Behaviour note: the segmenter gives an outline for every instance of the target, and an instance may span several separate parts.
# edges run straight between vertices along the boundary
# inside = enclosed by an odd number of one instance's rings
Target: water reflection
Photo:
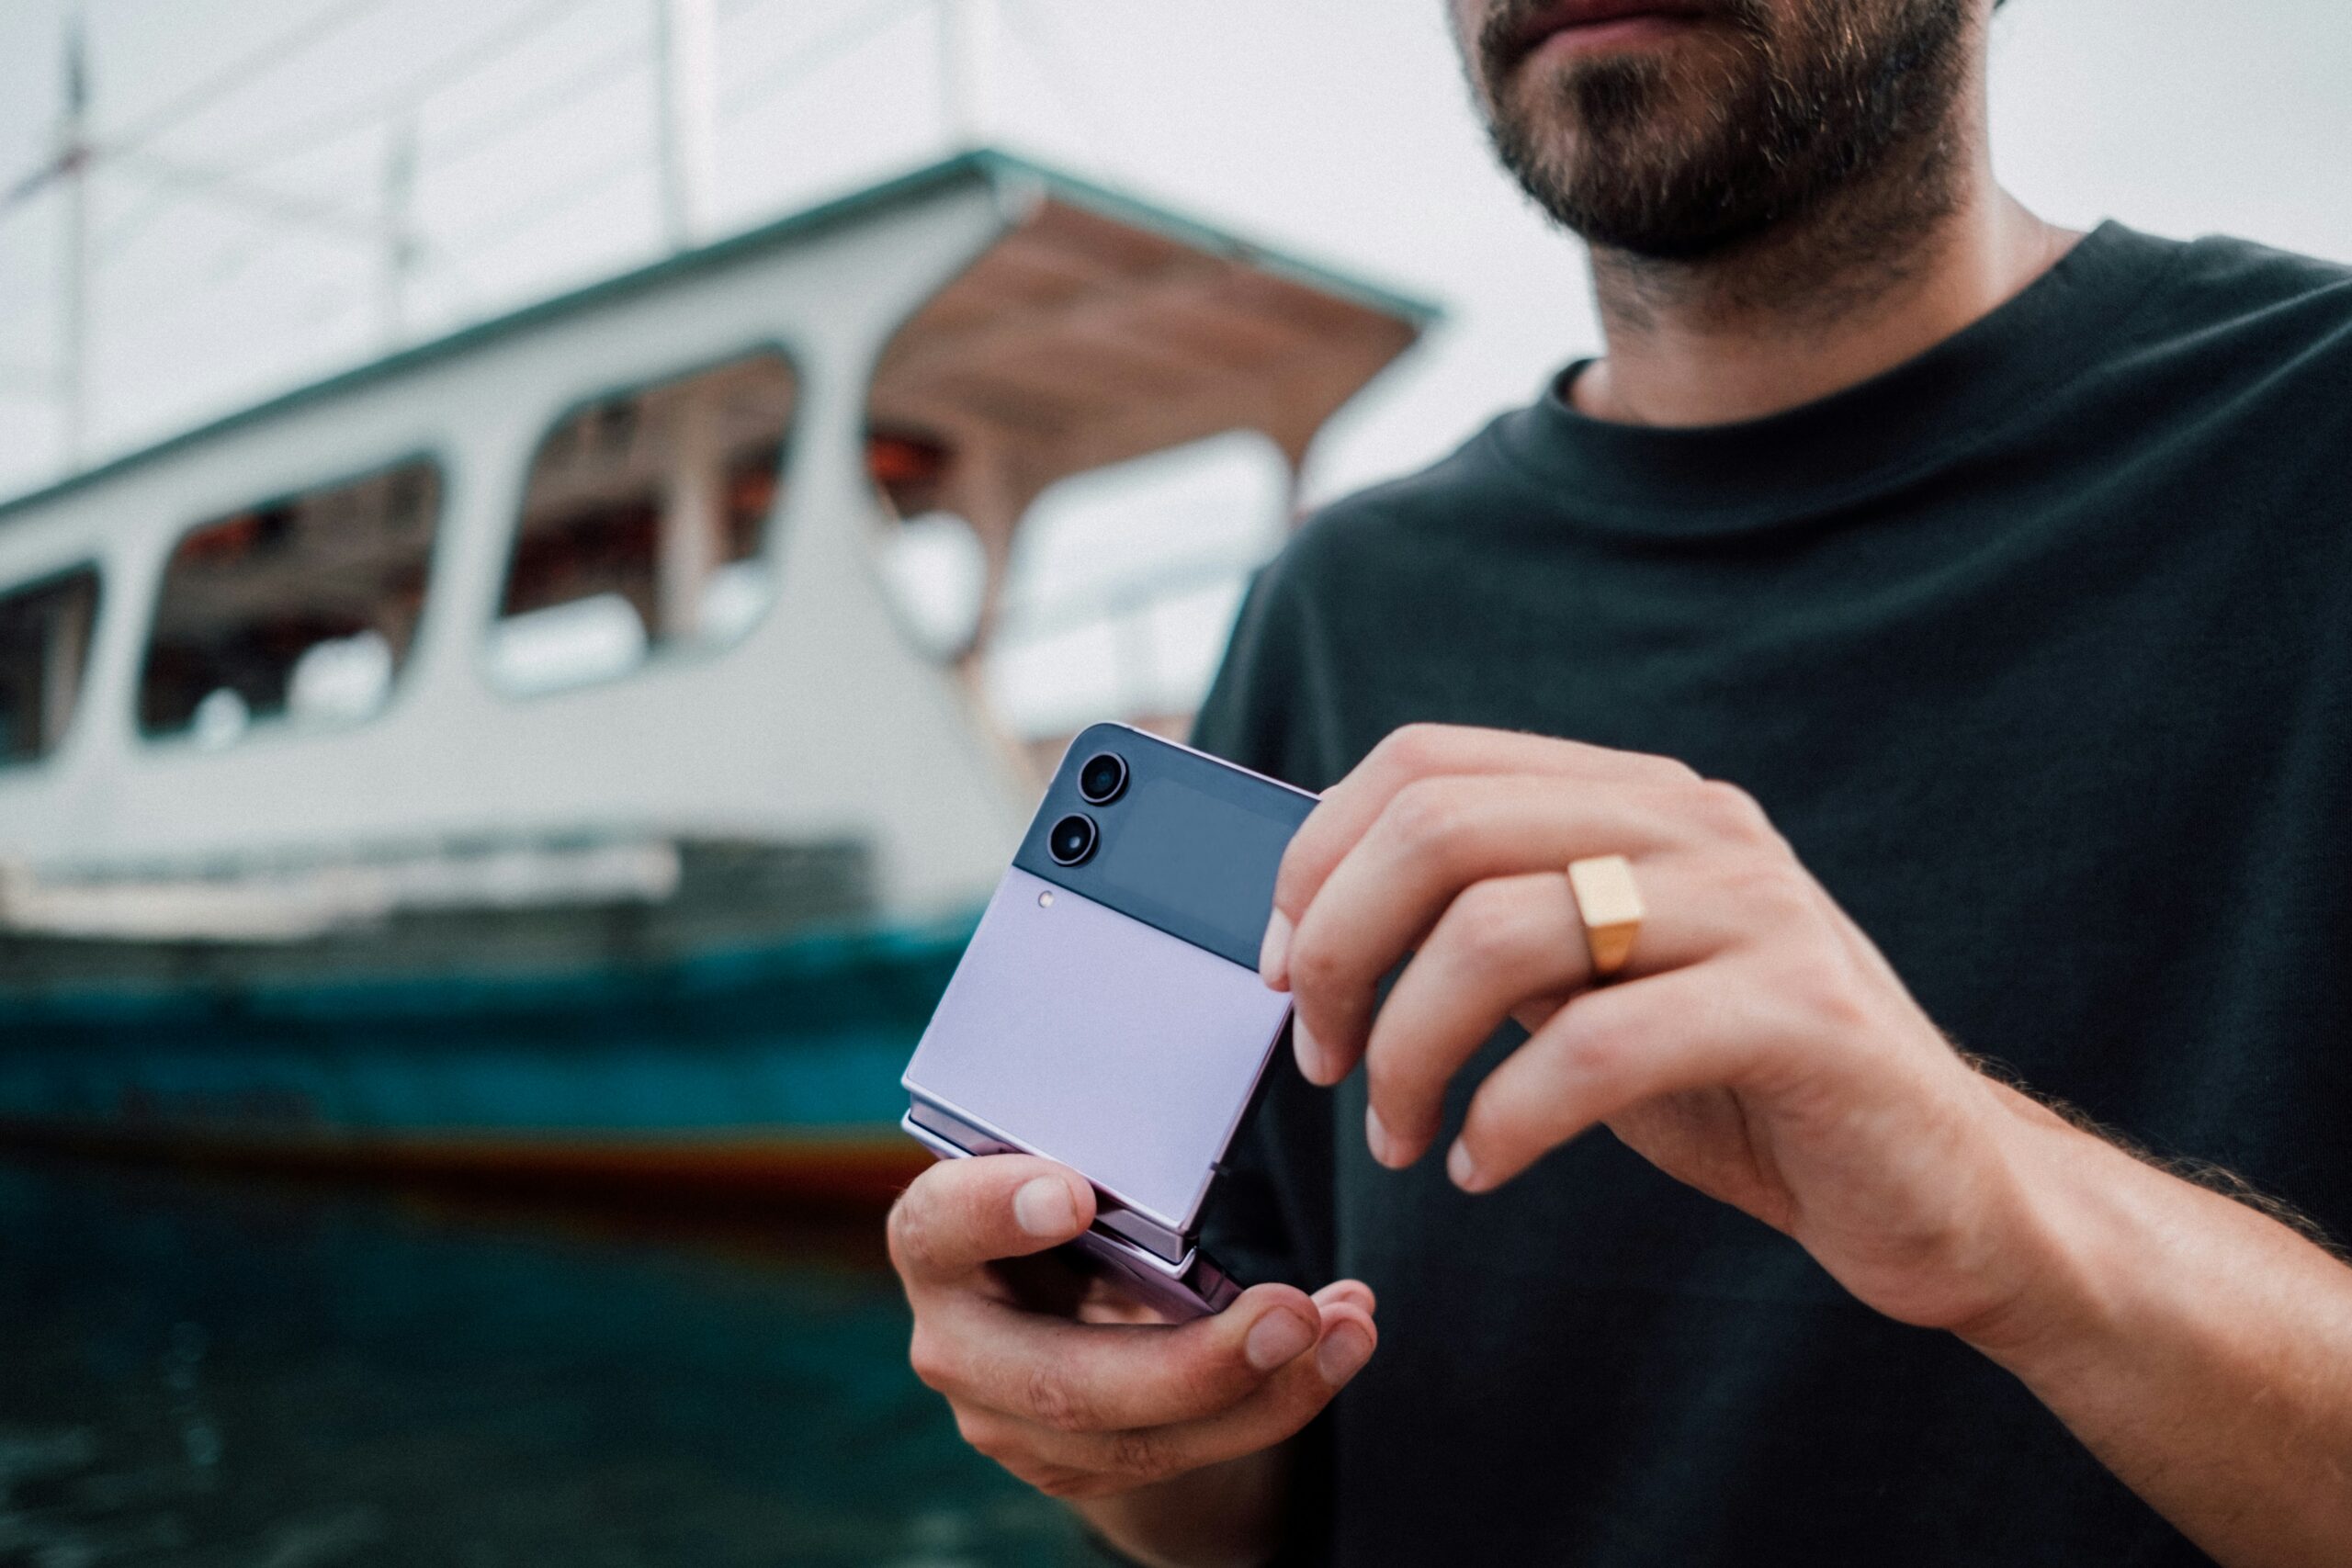
[[[904,1371],[905,1310],[877,1253],[871,1219],[841,1225],[510,1209],[43,1161],[0,1167],[0,1564],[372,1568],[376,1565],[892,1564],[1069,1564],[1088,1560],[1062,1515],[962,1448],[942,1406]]]

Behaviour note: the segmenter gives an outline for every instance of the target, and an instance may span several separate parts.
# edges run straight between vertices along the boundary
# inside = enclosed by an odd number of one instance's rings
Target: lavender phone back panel
[[[1114,1197],[1179,1231],[1190,1231],[1217,1162],[1244,1111],[1287,1013],[1288,998],[1266,989],[1256,972],[1016,868],[1002,879],[904,1076],[908,1089],[1034,1151],[1078,1168]]]

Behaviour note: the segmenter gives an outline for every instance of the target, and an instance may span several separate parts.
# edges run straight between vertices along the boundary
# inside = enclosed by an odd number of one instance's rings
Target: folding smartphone
[[[1172,1317],[1194,1317],[1223,1309],[1240,1289],[1197,1248],[1197,1230],[1211,1186],[1289,1014],[1289,998],[1262,986],[1256,968],[1282,854],[1316,797],[1130,728],[1098,724],[1073,741],[901,1078],[911,1102],[902,1125],[943,1157],[1021,1151],[1056,1159],[1086,1176],[1098,1192],[1098,1219],[1074,1245],[1086,1262]]]

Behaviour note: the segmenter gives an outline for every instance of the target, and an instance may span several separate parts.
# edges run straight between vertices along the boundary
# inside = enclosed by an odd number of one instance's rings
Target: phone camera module
[[[1128,781],[1128,766],[1119,754],[1107,751],[1094,755],[1084,763],[1079,773],[1079,790],[1085,800],[1096,806],[1109,805],[1124,793]]]
[[[1081,813],[1071,813],[1055,822],[1048,834],[1047,850],[1055,863],[1068,867],[1074,867],[1087,861],[1094,852],[1098,840],[1097,826],[1091,818]]]

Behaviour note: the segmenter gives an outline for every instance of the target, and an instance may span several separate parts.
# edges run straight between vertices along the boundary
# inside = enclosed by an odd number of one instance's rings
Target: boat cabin
[[[977,907],[1001,869],[1057,740],[1097,716],[1179,722],[1251,567],[1279,542],[1297,468],[1328,420],[1415,341],[1430,310],[1044,168],[983,152],[517,311],[270,400],[0,506],[0,955],[188,943],[286,948],[408,920],[458,931],[432,962],[474,962],[489,914],[634,908],[632,931],[704,942],[729,919],[889,927]],[[1153,675],[1154,649],[1174,637],[1193,649],[1182,680]],[[1089,570],[1104,558],[1142,563],[1125,576]]]

